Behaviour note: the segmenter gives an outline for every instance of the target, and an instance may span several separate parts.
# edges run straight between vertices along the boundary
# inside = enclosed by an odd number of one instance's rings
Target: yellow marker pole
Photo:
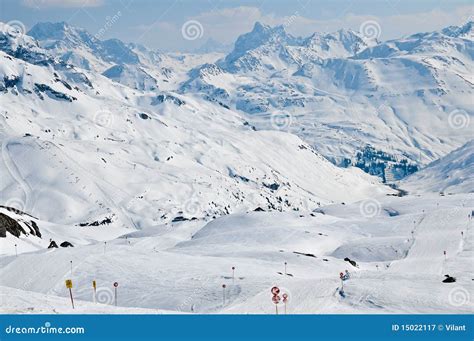
[[[72,280],[69,279],[65,281],[66,286],[69,290],[72,306],[73,309],[75,309],[74,304],[72,292]]]

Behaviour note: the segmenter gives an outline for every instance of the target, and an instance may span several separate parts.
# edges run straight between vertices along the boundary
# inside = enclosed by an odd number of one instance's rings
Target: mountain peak
[[[226,57],[226,62],[231,63],[249,51],[271,42],[281,42],[288,43],[294,39],[286,33],[283,25],[273,27],[259,22],[256,22],[251,32],[239,36],[235,43],[233,51]]]
[[[84,44],[90,46],[94,43],[95,38],[90,35],[85,29],[73,26],[72,26],[66,22],[59,22],[55,23],[49,22],[42,22],[34,25],[27,34],[41,42],[43,47],[50,48],[60,45],[72,48],[80,44]]]
[[[445,35],[453,37],[460,38],[474,39],[474,21],[470,20],[463,25],[461,26],[451,26],[444,28],[441,32]]]

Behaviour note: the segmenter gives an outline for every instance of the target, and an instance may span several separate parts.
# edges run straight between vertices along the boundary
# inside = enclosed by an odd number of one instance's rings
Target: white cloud
[[[204,12],[194,16],[182,17],[180,21],[160,21],[148,24],[142,24],[133,28],[138,34],[140,40],[147,45],[173,50],[191,50],[200,46],[210,38],[225,44],[233,44],[239,35],[251,31],[255,23],[259,21],[271,26],[284,25],[287,31],[296,36],[308,36],[315,32],[333,32],[343,28],[358,31],[362,23],[375,20],[379,25],[381,29],[379,40],[392,39],[415,33],[438,30],[450,25],[459,25],[465,22],[469,17],[473,18],[474,11],[472,6],[462,6],[449,10],[437,8],[421,13],[397,14],[386,16],[380,16],[360,15],[348,12],[344,15],[338,18],[323,20],[309,18],[305,16],[311,8],[306,9],[295,7],[295,11],[283,16],[268,12],[264,13],[260,8],[247,6],[225,8]],[[183,38],[181,30],[183,24],[189,20],[196,20],[203,26],[203,36],[199,39],[189,41]],[[161,40],[157,45],[157,38]]]
[[[105,0],[22,0],[22,4],[27,7],[34,8],[50,8],[54,7],[69,8],[96,7],[102,6]]]
[[[336,19],[324,20],[311,19],[304,16],[304,9],[290,13],[286,16],[277,16],[271,13],[265,14],[258,8],[242,6],[241,7],[229,8],[205,12],[191,18],[200,22],[203,26],[207,36],[224,43],[232,43],[240,34],[250,31],[257,20],[272,26],[283,24],[288,32],[298,36],[307,36],[317,31],[324,32],[332,32],[342,28],[358,31],[361,24],[366,21],[371,20],[377,21],[381,27],[381,39],[391,39],[419,32],[438,30],[449,25],[459,25],[466,21],[474,12],[472,6],[462,6],[450,11],[436,8],[426,12],[385,16],[358,15],[351,13],[347,13],[343,16]]]

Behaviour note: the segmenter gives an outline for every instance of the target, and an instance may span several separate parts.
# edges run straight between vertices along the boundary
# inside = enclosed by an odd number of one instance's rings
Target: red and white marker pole
[[[235,268],[233,265],[232,270],[232,284],[234,284],[235,274]]]
[[[113,287],[114,285],[115,299],[115,306],[117,306],[117,294],[118,282],[114,282]]]
[[[284,312],[286,316],[287,313],[287,306],[288,298],[289,298],[287,293],[285,293],[282,295],[284,306]]]
[[[285,260],[284,265],[284,273],[286,277],[287,274],[287,263]]]
[[[106,246],[107,242],[105,240],[104,245],[104,255],[106,252]]]
[[[71,259],[70,264],[70,270],[71,276],[72,278],[73,270],[73,266],[72,265],[73,261]]]
[[[446,251],[442,252],[444,253],[445,260],[447,260],[447,252]]]
[[[277,287],[275,286],[271,288],[271,292],[273,296],[272,297],[272,301],[275,305],[276,313],[277,316],[278,314],[278,304],[280,301],[280,295],[279,297],[280,289]]]
[[[18,256],[17,249],[17,244],[13,245],[15,246],[15,255]]]

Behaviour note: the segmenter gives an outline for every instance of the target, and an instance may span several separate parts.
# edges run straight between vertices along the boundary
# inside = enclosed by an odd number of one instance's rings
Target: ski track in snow
[[[472,312],[474,307],[471,297],[474,287],[471,280],[474,276],[472,261],[472,222],[466,219],[472,207],[459,208],[456,204],[464,195],[459,195],[446,198],[428,194],[419,207],[420,197],[381,199],[381,206],[395,208],[401,212],[399,216],[372,221],[359,216],[353,222],[345,215],[358,210],[358,205],[334,205],[327,209],[326,215],[309,215],[253,212],[234,217],[223,217],[209,224],[181,223],[169,230],[153,229],[143,234],[109,241],[104,252],[104,243],[94,243],[67,249],[42,250],[13,256],[3,256],[0,260],[0,282],[2,295],[9,295],[10,290],[21,290],[22,300],[18,299],[19,292],[7,300],[6,311],[29,312],[34,301],[34,311],[50,311],[53,305],[38,303],[36,292],[55,302],[54,311],[67,311],[68,303],[64,280],[70,278],[74,281],[74,297],[85,302],[81,313],[92,313],[102,309],[91,303],[91,280],[96,279],[100,289],[111,294],[113,281],[119,281],[119,307],[107,307],[107,312],[153,313],[152,311],[200,313],[275,313],[275,307],[271,301],[270,287],[277,285],[291,297],[287,305],[287,313],[447,313]],[[331,256],[332,250],[352,240],[349,236],[362,233],[356,226],[365,225],[367,230],[385,234],[383,238],[403,236],[411,246],[402,258],[383,261],[357,261],[357,268],[342,260]],[[460,287],[471,295],[461,307],[450,304],[450,291]],[[351,278],[344,282],[345,298],[339,295],[340,281],[337,274],[346,269],[352,273]],[[370,249],[377,244],[378,236],[362,237],[370,259]],[[446,273],[458,278],[456,283],[441,283]],[[282,273],[284,260],[288,262],[288,270],[293,276],[286,276]],[[404,221],[407,226],[398,231],[391,228]],[[224,306],[221,286],[224,282],[227,286]],[[314,254],[316,258],[295,254],[294,251]],[[230,266],[237,266],[233,285]],[[410,241],[415,218],[414,241]],[[441,204],[435,209],[426,209],[426,205],[437,207],[436,203]],[[280,314],[285,310],[281,303],[278,307]],[[260,238],[266,238],[266,243],[260,244]],[[447,250],[447,260],[444,259],[443,250]],[[73,263],[72,276],[70,266],[71,259]],[[163,242],[164,238],[174,242]],[[291,230],[295,232],[284,237]]]
[[[103,313],[162,314],[177,313],[272,314],[276,312],[294,314],[357,313],[474,313],[474,235],[468,215],[473,211],[474,143],[470,121],[472,117],[472,82],[468,81],[472,67],[472,21],[466,25],[375,44],[349,30],[325,35],[316,34],[303,40],[291,37],[282,29],[257,23],[251,32],[240,37],[229,55],[163,54],[136,46],[121,49],[130,55],[101,55],[104,50],[97,39],[90,47],[81,40],[89,33],[64,23],[31,29],[40,42],[27,35],[12,36],[6,24],[0,23],[0,128],[2,165],[0,169],[2,204],[19,201],[25,214],[0,207],[0,213],[22,224],[37,224],[43,236],[23,235],[0,238],[0,313]],[[334,165],[353,158],[368,144],[396,159],[406,158],[425,168],[395,184],[409,192],[404,197],[357,167],[339,168]],[[42,35],[53,29],[65,33],[65,39],[45,49]],[[269,289],[275,285],[290,296],[288,303],[274,306]],[[65,279],[72,279],[77,308],[71,309]],[[71,248],[47,249],[50,240],[73,243]],[[66,50],[72,53],[67,65],[50,57],[63,55]],[[119,282],[117,307],[112,306],[114,281]],[[92,281],[97,280],[99,303],[93,303]],[[339,273],[347,269],[352,276],[341,285]],[[284,114],[282,127],[274,122],[275,114]],[[375,205],[375,213],[363,211],[366,202]],[[442,283],[447,274],[456,278],[456,283]],[[356,267],[343,259],[347,257],[357,262]],[[450,115],[460,113],[458,123]]]

